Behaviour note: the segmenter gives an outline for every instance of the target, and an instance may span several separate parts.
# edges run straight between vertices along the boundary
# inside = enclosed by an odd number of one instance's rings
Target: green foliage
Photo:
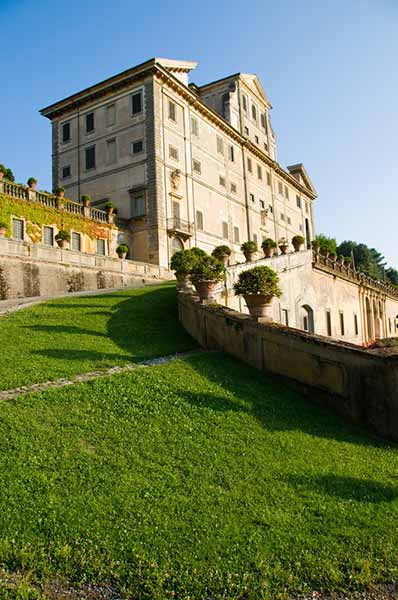
[[[2,221],[0,221],[0,228],[2,229],[6,229],[8,228],[8,224],[6,222]]]
[[[334,238],[328,237],[323,234],[318,234],[315,240],[319,243],[318,247],[322,253],[327,252],[336,254],[337,252],[337,246],[336,239]],[[344,253],[342,252],[338,251],[340,252],[338,253]]]
[[[212,252],[212,256],[216,258],[222,258],[225,256],[230,256],[232,252],[230,247],[226,245],[220,245],[216,247],[215,247]]]
[[[55,239],[57,241],[67,241],[69,242],[71,238],[70,232],[65,230],[61,230],[56,234]]]
[[[258,248],[256,242],[255,242],[251,240],[245,242],[241,245],[241,249],[242,253],[254,253],[258,251]]]
[[[37,179],[33,177],[29,177],[27,181],[28,186],[29,186],[33,184],[37,184],[38,183]]]
[[[91,200],[91,196],[87,194],[83,194],[81,197],[82,202],[88,202],[88,204]]]
[[[344,241],[338,246],[337,251],[345,256],[353,256],[355,264],[355,268],[372,278],[378,280],[384,280],[385,276],[386,264],[385,260],[381,253],[374,248],[370,248],[365,244],[352,241]]]
[[[267,238],[265,239],[264,239],[261,245],[261,246],[264,251],[269,249],[272,248],[276,248],[277,246],[276,242],[271,238]]]
[[[177,314],[175,284],[169,283],[164,285],[135,289],[95,296],[87,296],[59,299],[16,312],[0,319],[0,340],[7,340],[6,360],[0,361],[0,389],[6,389],[54,379],[151,358],[186,350],[196,345],[179,324]]]
[[[225,280],[226,274],[226,270],[223,264],[218,260],[212,256],[207,255],[202,257],[195,261],[194,265],[191,272],[191,276],[193,281],[221,281]]]
[[[61,186],[59,187],[57,187],[56,190],[55,189],[57,195],[60,194],[66,193],[65,192],[65,188]]]
[[[303,236],[299,235],[295,235],[292,239],[292,243],[295,244],[300,245],[304,244],[305,240]]]
[[[311,241],[311,245],[312,249],[318,251],[321,245],[319,240],[317,239],[315,239]]]
[[[279,277],[277,273],[269,267],[265,266],[260,266],[240,272],[239,274],[238,280],[234,285],[234,290],[237,295],[252,294],[259,294],[280,297],[282,293],[279,287]]]
[[[288,246],[288,242],[286,238],[284,237],[280,238],[280,239],[278,243],[279,247],[284,246]]]
[[[116,249],[116,253],[119,254],[127,254],[129,249],[127,245],[125,244],[120,244]]]
[[[106,202],[104,206],[105,206],[106,209],[115,209],[116,207],[116,205],[112,202],[108,201],[110,202]]]
[[[395,269],[390,267],[390,268],[387,269],[385,273],[387,279],[389,283],[395,286],[398,286],[398,271]]]
[[[198,257],[193,253],[191,249],[184,249],[186,250],[177,251],[172,257],[170,263],[170,267],[175,273],[180,274],[190,274]]]
[[[0,172],[1,170],[4,174],[4,178],[9,181],[11,182],[15,182],[15,178],[13,172],[10,168],[8,168],[2,164],[0,164]]]

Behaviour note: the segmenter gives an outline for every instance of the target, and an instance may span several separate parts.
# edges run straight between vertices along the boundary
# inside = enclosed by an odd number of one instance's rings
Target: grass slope
[[[39,580],[64,579],[74,583],[111,582],[124,592],[126,598],[156,600],[171,598],[203,600],[274,600],[302,590],[362,588],[373,582],[397,579],[398,456],[396,449],[372,439],[321,408],[305,403],[293,389],[221,354],[208,354],[64,389],[19,398],[14,402],[0,404],[0,569],[29,571]]]
[[[137,361],[191,348],[194,343],[179,324],[177,317],[175,286],[171,283],[160,286],[143,288],[94,296],[59,299],[17,312],[0,319],[0,341],[5,358],[0,363],[0,389],[7,389],[107,367],[132,361]]]

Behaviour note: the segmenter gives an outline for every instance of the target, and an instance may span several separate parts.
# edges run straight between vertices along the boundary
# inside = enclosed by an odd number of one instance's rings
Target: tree
[[[336,254],[336,249],[337,243],[335,238],[330,238],[326,236],[323,234],[317,234],[316,239],[319,243],[321,252],[325,250],[330,251],[328,252]]]
[[[4,178],[12,182],[16,181],[13,173],[11,169],[4,166],[5,165],[0,165],[1,166],[4,173]]]
[[[398,271],[395,269],[391,267],[385,271],[386,279],[392,284],[396,286],[398,286]]]

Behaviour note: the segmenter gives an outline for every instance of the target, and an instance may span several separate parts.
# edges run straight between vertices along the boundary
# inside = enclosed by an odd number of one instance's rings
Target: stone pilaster
[[[53,191],[59,186],[59,125],[57,121],[52,121],[52,179]]]

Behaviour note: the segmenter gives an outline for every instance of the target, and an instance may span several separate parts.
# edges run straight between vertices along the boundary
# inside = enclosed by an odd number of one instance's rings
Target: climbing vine
[[[7,238],[11,236],[11,217],[25,218],[26,224],[26,231],[32,241],[37,243],[42,240],[42,225],[54,225],[59,229],[63,229],[68,231],[72,230],[86,235],[92,239],[108,239],[108,235],[113,226],[109,224],[100,224],[90,219],[53,208],[44,206],[39,204],[13,198],[4,194],[0,194],[0,222],[4,222],[7,226],[6,234]]]

